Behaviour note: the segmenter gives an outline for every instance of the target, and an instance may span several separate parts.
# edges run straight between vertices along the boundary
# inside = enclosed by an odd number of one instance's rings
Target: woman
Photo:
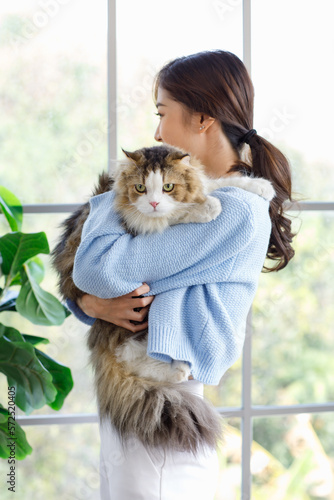
[[[259,197],[236,188],[223,188],[213,193],[221,200],[222,212],[216,220],[206,224],[177,225],[167,229],[164,233],[133,237],[125,233],[115,215],[109,208],[108,193],[92,200],[90,216],[85,226],[73,273],[75,284],[86,293],[75,313],[88,324],[95,318],[101,318],[136,332],[148,326],[147,314],[150,307],[148,354],[162,360],[180,359],[191,363],[193,379],[187,383],[201,396],[204,383],[216,385],[223,374],[240,355],[244,337],[246,316],[255,294],[259,275],[266,257],[276,263],[269,270],[280,270],[293,258],[291,222],[283,213],[283,202],[291,198],[291,177],[289,165],[284,155],[253,129],[253,87],[245,66],[235,55],[222,51],[212,51],[176,59],[162,68],[155,82],[155,100],[160,120],[154,139],[183,149],[201,160],[207,173],[213,177],[226,176],[236,171],[270,179],[277,195],[270,203]],[[195,459],[186,453],[167,453],[163,450],[149,450],[134,440],[131,456],[124,456],[116,434],[104,423],[101,427],[101,499],[129,500],[150,499],[170,500],[187,499],[209,500],[214,497],[218,470],[216,454],[210,451]],[[179,301],[173,303],[169,301],[168,290],[179,290]],[[182,332],[176,319],[182,317]],[[143,322],[136,326],[132,321]]]

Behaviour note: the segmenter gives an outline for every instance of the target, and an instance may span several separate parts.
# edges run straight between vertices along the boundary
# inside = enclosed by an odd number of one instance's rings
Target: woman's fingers
[[[138,308],[142,308],[147,306],[151,304],[154,298],[154,296],[148,296],[146,297],[136,298],[132,298],[130,302],[129,301],[129,306],[133,309]]]
[[[132,292],[131,292],[127,295],[133,297],[139,297],[137,296],[143,295],[149,292],[150,291],[150,287],[145,283],[142,284],[144,285],[142,285],[138,288]]]
[[[134,291],[122,296],[110,299],[103,299],[85,294],[82,298],[78,300],[78,304],[85,313],[94,318],[99,318],[119,326],[126,328],[132,332],[138,332],[148,327],[147,317],[149,308],[155,296],[146,297],[142,297],[142,295],[149,292],[150,287],[145,283]],[[136,326],[133,321],[142,323]]]
[[[125,320],[120,326],[121,326],[134,333],[144,330],[148,328],[148,321],[145,322],[140,324],[134,324],[129,321]]]
[[[146,306],[146,307],[140,309],[140,311],[131,310],[128,315],[128,318],[126,319],[129,319],[133,321],[140,321],[138,322],[144,321],[148,313],[149,307],[150,306]]]

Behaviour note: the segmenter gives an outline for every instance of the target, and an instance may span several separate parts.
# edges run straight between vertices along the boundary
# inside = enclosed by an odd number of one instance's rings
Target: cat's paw
[[[220,201],[218,198],[211,196],[207,196],[206,200],[205,201],[201,206],[201,211],[200,215],[201,219],[197,222],[209,222],[216,219],[219,215],[220,214],[222,209]]]
[[[189,364],[182,361],[178,361],[174,360],[171,364],[171,371],[172,371],[171,375],[170,380],[177,383],[187,381],[191,373]]]
[[[115,355],[119,363],[120,362],[131,362],[136,360],[140,358],[146,354],[147,346],[147,342],[140,342],[133,339],[129,339],[115,349]]]
[[[257,190],[257,194],[269,201],[270,201],[274,198],[276,194],[271,182],[263,178],[257,178],[256,181]]]

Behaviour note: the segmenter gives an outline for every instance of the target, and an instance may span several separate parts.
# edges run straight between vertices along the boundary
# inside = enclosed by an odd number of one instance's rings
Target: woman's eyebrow
[[[157,104],[156,102],[156,107],[163,106],[167,106],[162,103],[158,102]]]

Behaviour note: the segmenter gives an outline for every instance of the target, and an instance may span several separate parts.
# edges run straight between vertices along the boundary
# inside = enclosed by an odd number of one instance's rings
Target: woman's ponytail
[[[270,207],[269,212],[272,224],[272,229],[267,254],[267,258],[277,262],[275,266],[271,267],[264,267],[265,272],[277,271],[283,269],[293,257],[295,252],[291,245],[292,240],[295,235],[291,230],[291,220],[284,213],[284,202],[291,201],[291,174],[289,162],[282,152],[267,140],[258,135],[254,135],[249,141],[252,159],[252,166],[251,170],[254,177],[262,177],[268,179],[272,184],[275,190],[276,195],[270,203]]]

